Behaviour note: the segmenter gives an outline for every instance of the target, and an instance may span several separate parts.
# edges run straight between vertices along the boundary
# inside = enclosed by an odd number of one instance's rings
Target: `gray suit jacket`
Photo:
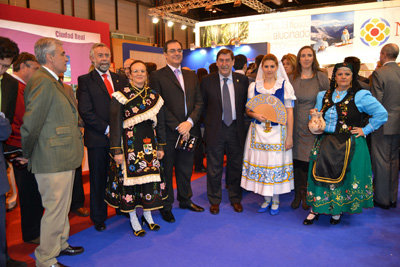
[[[83,158],[83,146],[82,135],[78,127],[78,112],[73,99],[67,94],[62,84],[57,81],[47,70],[41,67],[33,76],[27,84],[24,94],[25,105],[26,109],[21,128],[22,146],[24,157],[29,159],[28,169],[35,173],[49,173],[73,170],[80,166]]]
[[[400,134],[400,68],[394,61],[383,66],[377,70],[373,72],[372,77],[372,83],[371,92],[383,106],[384,106],[388,113],[388,120],[383,126],[383,131],[384,135],[393,135]]]

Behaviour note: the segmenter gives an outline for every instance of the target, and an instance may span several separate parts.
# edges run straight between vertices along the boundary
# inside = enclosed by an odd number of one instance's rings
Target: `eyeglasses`
[[[176,53],[180,53],[178,54],[182,53],[183,50],[181,49],[169,49],[171,50],[167,50],[167,52],[172,54]]]
[[[0,67],[7,69],[9,69],[11,66],[11,64],[4,64],[0,63]]]

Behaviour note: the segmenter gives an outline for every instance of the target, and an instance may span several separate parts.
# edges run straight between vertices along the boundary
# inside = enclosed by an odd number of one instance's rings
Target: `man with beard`
[[[107,217],[107,207],[104,198],[107,178],[109,165],[109,108],[112,92],[121,90],[129,84],[126,78],[109,71],[111,60],[111,54],[109,49],[105,44],[97,43],[92,46],[90,53],[90,59],[95,69],[87,74],[78,77],[78,88],[77,93],[79,113],[84,122],[84,142],[88,152],[88,158],[90,177],[90,218],[94,222],[96,231],[102,231],[106,229],[105,221]]]

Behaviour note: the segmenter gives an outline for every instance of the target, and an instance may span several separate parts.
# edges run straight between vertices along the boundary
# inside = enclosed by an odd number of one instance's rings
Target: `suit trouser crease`
[[[42,203],[41,195],[40,195],[37,182],[33,173],[30,172],[26,167],[22,168],[18,168],[13,164],[14,175],[18,189],[18,194],[20,206],[21,222],[22,237],[24,242],[30,241],[40,236],[41,219],[43,214],[44,210]]]
[[[105,196],[105,192],[108,174],[110,156],[109,158],[109,149],[105,147],[99,147],[97,148],[88,148],[88,158],[90,177],[90,216],[91,220],[95,223],[103,223],[107,218],[107,205],[104,200]]]
[[[164,203],[164,210],[168,211],[172,209],[172,205],[174,201],[173,178],[173,171],[175,166],[175,173],[177,188],[177,199],[181,205],[185,206],[190,205],[192,194],[193,196],[191,185],[191,177],[193,168],[194,154],[193,152],[180,151],[175,149],[175,145],[176,139],[167,138],[167,144],[165,148],[165,154],[163,160],[164,168],[164,172],[168,193],[168,197]]]
[[[56,258],[62,250],[66,249],[69,245],[67,241],[69,237],[69,231],[70,229],[68,215],[71,202],[74,176],[75,169],[68,171],[53,173],[35,174],[45,211],[41,223],[40,245],[35,250],[36,263],[38,267],[45,266],[49,266],[57,262]]]
[[[380,204],[385,205],[389,205],[392,203],[397,202],[399,169],[399,153],[400,135],[384,135],[382,129],[380,129],[376,132],[372,133],[371,140],[371,149],[372,166],[374,177],[374,200]]]
[[[224,152],[227,156],[227,162],[225,176],[226,183],[228,186],[228,195],[231,203],[239,203],[242,198],[242,190],[240,186],[243,158],[243,148],[240,144],[237,132],[236,122],[235,121],[228,127],[222,122],[222,128],[219,134],[216,138],[214,147],[207,147],[207,194],[210,204],[221,204],[222,192],[221,183],[223,170]]]

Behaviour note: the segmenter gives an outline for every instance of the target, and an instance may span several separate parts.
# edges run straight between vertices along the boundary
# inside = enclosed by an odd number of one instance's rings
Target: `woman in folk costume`
[[[310,111],[311,116],[317,111],[321,111],[326,125],[324,129],[313,130],[318,136],[311,151],[308,178],[307,202],[312,208],[310,213],[302,224],[311,225],[318,218],[320,213],[331,215],[330,223],[335,225],[340,222],[342,213],[361,213],[363,208],[373,208],[372,174],[370,157],[365,136],[376,130],[387,121],[388,115],[385,109],[371,94],[368,90],[363,90],[360,86],[352,65],[348,63],[340,63],[335,65],[332,76],[330,90],[320,92],[317,96],[316,107]],[[312,130],[312,124],[309,129]]]
[[[121,212],[129,213],[131,223],[135,236],[144,236],[145,232],[141,226],[146,224],[149,229],[155,231],[159,230],[160,226],[153,221],[151,210],[163,208],[162,203],[165,185],[160,176],[160,160],[164,154],[161,143],[163,138],[155,135],[155,129],[157,122],[157,116],[163,104],[163,100],[160,95],[147,86],[147,72],[144,62],[137,60],[130,65],[131,85],[118,92],[114,92],[110,108],[111,112],[110,135],[110,152],[114,160],[111,160],[111,168],[106,190],[106,201],[111,207],[119,208]],[[136,212],[137,207],[143,208],[143,214],[140,224]]]
[[[290,192],[294,187],[293,180],[292,148],[293,144],[293,107],[295,98],[294,91],[288,79],[282,64],[273,54],[266,54],[263,59],[258,70],[256,81],[249,86],[248,93],[248,100],[246,112],[251,118],[253,118],[247,135],[242,172],[241,186],[248,191],[252,191],[263,196],[265,200],[258,212],[266,212],[270,206],[270,214],[275,215],[279,213],[279,195]],[[279,123],[275,123],[264,113],[255,112],[257,104],[261,101],[271,104]]]

